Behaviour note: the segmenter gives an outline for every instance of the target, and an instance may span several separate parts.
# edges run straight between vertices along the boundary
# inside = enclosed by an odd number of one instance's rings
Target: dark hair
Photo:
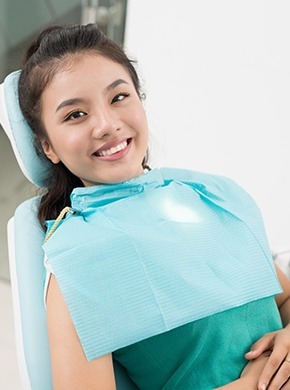
[[[19,84],[19,100],[21,109],[25,118],[35,134],[35,147],[39,155],[46,159],[41,146],[41,141],[47,139],[47,135],[41,119],[41,99],[43,91],[52,79],[62,64],[62,59],[69,59],[70,55],[78,53],[89,52],[97,53],[115,62],[121,64],[128,72],[138,94],[141,100],[142,95],[140,91],[140,82],[132,60],[128,59],[122,48],[108,38],[93,24],[88,25],[60,26],[51,26],[42,31],[27,49],[24,60],[24,65],[20,75]],[[38,217],[43,227],[46,219],[55,219],[64,207],[70,205],[70,196],[71,192],[74,188],[83,186],[82,181],[66,168],[62,162],[55,164],[51,174],[46,179],[46,191],[41,199],[38,212]],[[147,156],[145,156],[143,162],[144,168],[147,161]]]

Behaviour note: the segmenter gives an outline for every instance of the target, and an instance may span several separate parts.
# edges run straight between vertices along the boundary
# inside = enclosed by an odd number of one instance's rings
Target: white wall
[[[290,249],[290,63],[290,1],[245,0],[241,1],[225,0],[180,1],[164,0],[131,1],[128,5],[126,36],[126,49],[130,55],[138,59],[141,74],[145,81],[146,104],[153,140],[154,165],[163,165],[189,168],[229,176],[246,188],[256,200],[263,214],[271,247],[275,249]]]

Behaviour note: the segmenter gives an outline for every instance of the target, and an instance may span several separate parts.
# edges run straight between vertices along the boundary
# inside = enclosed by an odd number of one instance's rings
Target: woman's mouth
[[[114,154],[124,149],[127,145],[127,141],[128,140],[124,141],[120,144],[114,147],[109,148],[111,149],[104,150],[97,152],[97,155],[100,156],[106,156]]]
[[[107,159],[110,159],[114,157],[123,157],[126,153],[129,145],[132,139],[130,138],[116,144],[116,141],[112,144],[105,145],[101,148],[96,151],[93,155],[99,157],[103,157],[101,158],[107,157]]]

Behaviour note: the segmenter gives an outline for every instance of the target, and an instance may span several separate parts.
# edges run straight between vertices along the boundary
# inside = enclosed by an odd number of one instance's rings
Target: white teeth
[[[125,141],[115,147],[113,147],[107,150],[101,151],[97,154],[100,156],[106,156],[111,155],[120,151],[124,149],[127,145],[127,141]]]

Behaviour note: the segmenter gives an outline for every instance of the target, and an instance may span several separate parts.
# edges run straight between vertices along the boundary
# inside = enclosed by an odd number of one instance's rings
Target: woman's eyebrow
[[[77,104],[83,103],[84,101],[83,99],[77,98],[74,98],[66,100],[59,104],[59,106],[57,107],[55,112],[57,112],[61,109],[65,107],[71,106]],[[114,81],[106,87],[106,90],[109,91],[117,87],[118,85],[123,84],[129,84],[128,82],[122,79],[118,79]]]
[[[71,98],[73,99],[69,99],[64,101],[57,107],[55,112],[57,113],[61,108],[71,106],[77,104],[83,103],[84,101],[83,99],[77,98]]]
[[[129,83],[126,81],[122,79],[118,79],[116,80],[107,86],[106,89],[109,91],[117,87],[118,85],[123,84],[123,83],[128,85]]]

